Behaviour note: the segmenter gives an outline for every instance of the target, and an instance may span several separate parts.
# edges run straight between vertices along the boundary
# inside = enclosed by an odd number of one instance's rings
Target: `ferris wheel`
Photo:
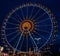
[[[5,19],[4,19],[2,27],[2,37],[4,44],[7,48],[9,51],[10,49],[8,48],[11,48],[17,51],[22,52],[28,52],[29,50],[30,47],[32,51],[37,50],[35,51],[40,51],[42,47],[43,48],[51,39],[54,39],[52,38],[56,36],[56,31],[57,31],[56,27],[57,27],[55,18],[51,12],[48,8],[40,4],[26,3],[28,4],[25,4],[21,5],[14,9],[10,12],[9,13]]]

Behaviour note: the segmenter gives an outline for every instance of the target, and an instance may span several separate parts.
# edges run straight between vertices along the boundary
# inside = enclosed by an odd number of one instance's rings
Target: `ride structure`
[[[49,45],[50,47],[55,39],[57,31],[57,23],[55,17],[51,12],[50,9],[49,9],[43,5],[41,4],[31,3],[27,3],[22,5],[21,5],[14,9],[10,12],[9,13],[5,18],[3,22],[2,28],[2,32],[0,33],[2,33],[2,37],[4,45],[7,49],[9,52],[7,53],[14,54],[12,53],[16,54],[21,53],[19,54],[23,53],[27,55],[28,53],[30,56],[31,52],[33,56],[34,51],[36,53],[40,53],[44,51],[48,49],[50,49]],[[40,55],[41,56],[40,54],[38,56]]]

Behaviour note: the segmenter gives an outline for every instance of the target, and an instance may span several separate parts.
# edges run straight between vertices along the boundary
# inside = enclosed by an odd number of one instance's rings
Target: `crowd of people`
[[[12,55],[10,55],[7,53],[3,53],[3,50],[4,48],[0,46],[0,56],[41,56],[41,54],[37,52],[32,52],[30,48],[29,52],[19,52],[16,54],[14,50]]]

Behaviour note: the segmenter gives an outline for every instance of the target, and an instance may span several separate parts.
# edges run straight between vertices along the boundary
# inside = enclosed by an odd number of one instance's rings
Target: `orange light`
[[[25,29],[27,28],[28,30],[31,29],[32,26],[31,26],[30,22],[26,21],[28,22],[24,22],[22,25],[22,28]]]
[[[20,27],[20,31],[26,30],[25,31],[24,33],[27,34],[29,29],[30,33],[32,30],[33,32],[34,24],[31,20],[25,20],[21,23]]]

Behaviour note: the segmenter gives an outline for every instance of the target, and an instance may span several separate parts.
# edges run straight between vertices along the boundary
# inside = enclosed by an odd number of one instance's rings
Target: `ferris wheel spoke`
[[[31,19],[33,12],[34,8],[33,6],[30,17],[28,18]]]
[[[19,21],[14,17],[10,17],[17,22]]]
[[[32,32],[36,35],[38,35],[38,38],[40,34],[36,31],[34,31]]]
[[[13,32],[6,35],[7,36],[9,36],[19,31],[17,31],[17,30]]]
[[[50,32],[46,30],[47,31],[43,30],[39,30],[42,32],[48,33],[49,35]]]
[[[30,39],[31,38],[34,43],[37,49],[37,45],[30,32],[31,31],[27,31],[29,32]]]
[[[16,46],[15,50],[17,50],[17,48],[20,42],[22,36],[24,32],[24,29],[21,34],[19,40],[18,38],[18,42]]]
[[[45,38],[45,37],[41,35],[41,39],[47,40],[49,38]]]
[[[20,50],[21,50],[24,40],[24,36],[20,45]]]
[[[28,17],[28,5],[27,7],[27,19]]]
[[[40,35],[41,39],[47,40],[47,38],[43,37],[45,36]]]
[[[17,16],[19,18],[18,22],[19,20],[22,21],[23,20],[20,15],[16,14],[14,15]],[[16,19],[17,21],[17,18]]]
[[[24,20],[21,18],[18,20],[22,22]]]
[[[11,42],[16,38],[18,38],[16,37],[20,34],[16,34],[14,37],[9,40],[9,42]]]
[[[40,11],[41,10],[40,8],[32,18],[33,20],[35,18]]]
[[[50,18],[46,18],[46,19],[40,21],[35,23],[35,24],[39,24],[48,20]]]
[[[18,15],[15,16],[19,17],[19,21],[23,21],[23,19]]]
[[[43,33],[48,33],[49,35],[50,32],[46,30],[39,29],[35,28],[36,31],[45,32]]]
[[[14,28],[5,28],[5,30],[12,30],[10,29],[14,30],[12,29],[18,29],[20,27],[16,27]]]
[[[39,16],[39,17],[35,19],[35,21],[39,19],[45,15],[47,13],[43,13],[43,14]]]
[[[39,34],[41,40],[43,38],[43,36],[46,41],[47,39],[45,37],[40,34],[36,31],[33,31],[37,34]]]
[[[26,36],[27,42],[27,52],[28,50],[28,36]]]
[[[9,22],[6,23],[17,26],[17,24]]]
[[[25,19],[24,14],[22,9],[21,7],[21,11],[23,18],[24,19]]]
[[[37,28],[41,27],[45,27],[52,26],[50,24],[46,25],[37,25],[36,23],[35,27]]]

